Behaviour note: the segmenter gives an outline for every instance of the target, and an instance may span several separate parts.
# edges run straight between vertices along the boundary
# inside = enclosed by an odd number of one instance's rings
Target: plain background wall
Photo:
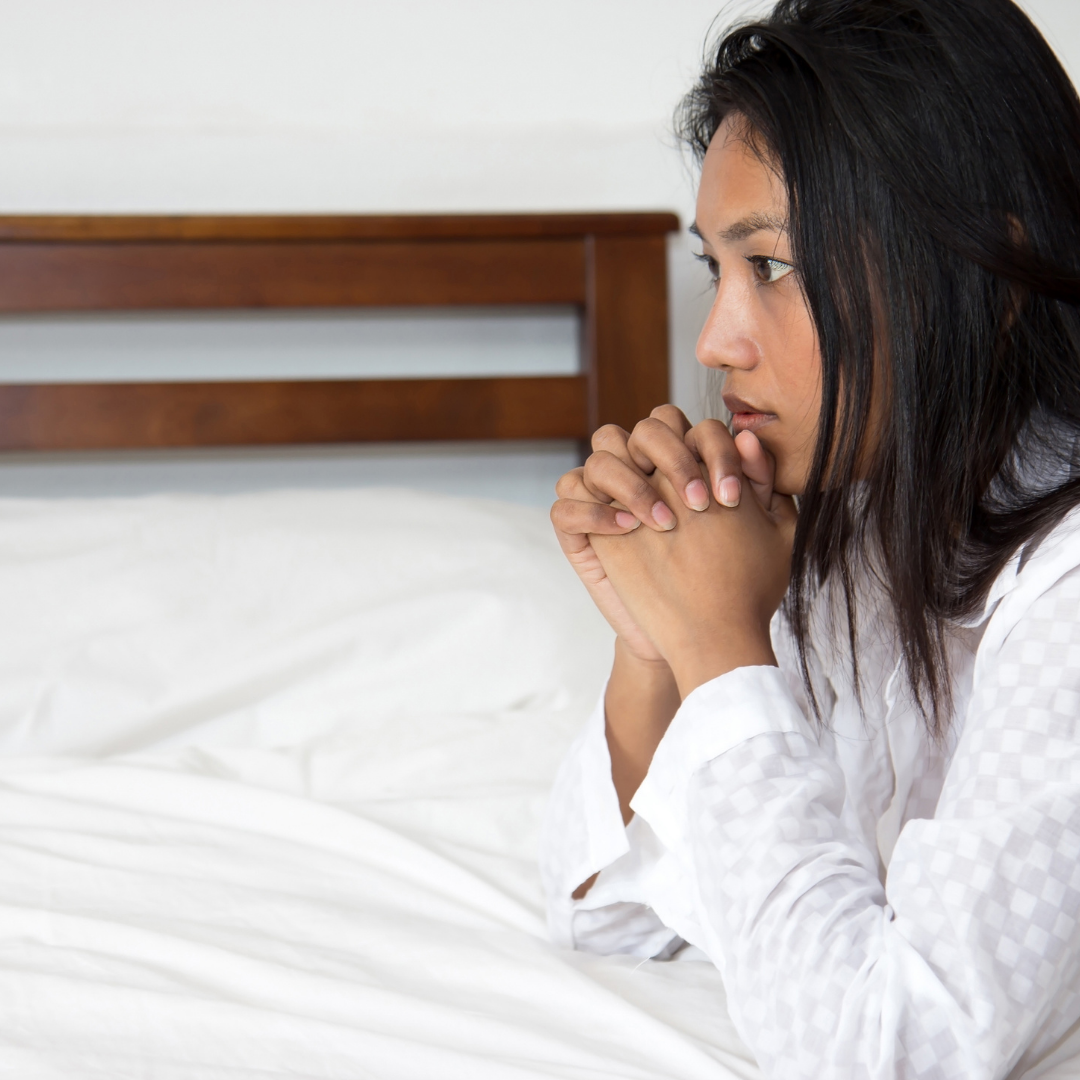
[[[695,76],[711,26],[768,6],[754,0],[537,0],[31,0],[4,0],[0,52],[0,212],[361,212],[674,209],[688,225],[693,213],[693,174],[670,134],[673,108]],[[682,235],[671,242],[673,400],[700,417],[702,381],[692,351],[709,300],[706,280]],[[1074,75],[1080,68],[1080,1],[1031,0],[1026,4]],[[329,468],[316,463],[289,474],[289,454],[263,457],[262,481],[300,482]],[[165,473],[148,472],[141,484],[179,485],[199,461],[208,477],[215,462],[190,456],[171,459]],[[0,473],[31,489],[49,490],[48,469],[9,462]],[[242,457],[224,455],[217,465],[234,473]],[[74,475],[75,464],[54,463],[53,476]],[[479,468],[481,457],[458,462],[466,470]],[[552,468],[542,466],[536,483],[546,483]]]
[[[671,137],[672,109],[697,72],[704,42],[719,8],[717,0],[304,0],[6,0],[0,46],[0,205],[4,210],[352,212],[675,209],[688,224],[693,198],[692,176]],[[685,237],[672,243],[675,398],[690,405],[698,394],[692,356],[705,279],[689,259]],[[733,10],[761,7],[743,0]]]

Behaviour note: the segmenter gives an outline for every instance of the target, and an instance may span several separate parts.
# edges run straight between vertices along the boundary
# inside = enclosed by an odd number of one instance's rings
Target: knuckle
[[[662,421],[652,416],[640,420],[635,426],[634,431],[634,436],[641,434],[648,436],[657,434],[660,430],[668,427]]]
[[[589,529],[606,524],[613,512],[606,504],[595,503],[588,506],[586,518]]]
[[[564,533],[578,533],[588,531],[587,525],[590,518],[590,505],[573,500],[561,499],[553,504],[550,511],[550,519],[557,530]]]
[[[679,435],[660,419],[652,419],[641,422],[635,430],[631,445],[631,449],[648,456],[652,466],[674,479],[684,477],[691,478],[698,473],[697,461],[690,449]]]
[[[667,472],[669,480],[677,487],[684,487],[695,479],[701,479],[701,470],[697,462],[690,459],[684,459],[672,466]]]
[[[726,426],[715,420],[708,420],[702,422],[693,429],[695,443],[701,455],[716,465],[738,469],[741,461],[739,452]]]
[[[741,468],[741,459],[737,451],[725,447],[714,455],[714,459],[717,466],[724,469],[732,471],[739,471]]]
[[[581,488],[582,501],[609,503],[612,498],[610,489],[617,485],[617,472],[611,468],[611,463],[616,460],[609,455],[602,456],[598,454],[591,457],[585,468]]]
[[[596,430],[592,436],[591,443],[593,450],[600,450],[611,445],[624,445],[629,435],[626,431],[617,425],[613,424],[605,424]]]
[[[628,448],[633,455],[641,458],[640,464],[647,459],[650,463],[658,449],[663,445],[664,433],[671,434],[670,429],[660,421],[652,418],[647,418],[637,423],[628,441]]]
[[[616,460],[612,454],[605,450],[596,450],[587,458],[582,470],[582,476],[587,481],[601,476],[610,469],[612,462]]]
[[[644,480],[639,480],[634,485],[630,495],[633,502],[638,504],[647,503],[651,507],[657,498],[657,493],[651,484]]]
[[[583,470],[579,467],[561,476],[556,483],[555,488],[556,495],[560,498],[565,498],[574,491],[576,491],[581,481],[581,475]]]
[[[684,412],[674,404],[666,403],[653,409],[650,414],[650,418],[655,418],[680,434],[685,433],[691,426]]]
[[[710,418],[702,421],[692,429],[697,438],[719,443],[732,443],[733,439],[726,425],[715,419]]]

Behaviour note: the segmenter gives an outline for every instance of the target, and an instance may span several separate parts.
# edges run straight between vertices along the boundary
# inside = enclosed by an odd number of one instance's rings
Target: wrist
[[[671,668],[667,660],[658,653],[651,655],[644,654],[623,636],[617,635],[615,641],[615,666],[621,666],[636,672],[639,678],[663,682],[672,678]]]
[[[647,772],[654,752],[680,705],[679,690],[670,666],[663,659],[643,658],[617,638],[613,666],[605,697],[605,726],[613,779],[624,824],[631,820],[630,801]]]
[[[768,633],[741,633],[730,638],[713,641],[696,641],[684,648],[673,651],[670,667],[681,699],[685,700],[693,691],[702,685],[741,667],[766,666],[777,667],[777,662]]]
[[[668,725],[681,700],[674,674],[665,659],[641,658],[617,639],[613,666],[606,694],[608,728],[619,730],[632,741],[658,739]]]

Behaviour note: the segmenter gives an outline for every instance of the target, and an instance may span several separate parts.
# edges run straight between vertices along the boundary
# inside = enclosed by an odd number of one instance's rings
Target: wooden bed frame
[[[0,217],[0,313],[213,309],[575,305],[583,314],[583,372],[577,376],[126,383],[0,385],[0,451],[53,451],[473,439],[585,439],[603,422],[631,425],[668,398],[666,234],[678,228],[677,217],[664,213],[463,216],[95,217]]]

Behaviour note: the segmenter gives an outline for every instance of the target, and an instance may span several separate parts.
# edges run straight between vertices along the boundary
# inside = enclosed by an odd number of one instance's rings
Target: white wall
[[[344,212],[674,208],[688,224],[693,207],[693,178],[670,135],[672,108],[693,80],[712,21],[768,6],[756,0],[534,0],[79,0],[3,0],[0,57],[0,211],[181,211]],[[692,349],[707,302],[706,283],[681,236],[671,245],[673,399],[700,416],[700,380]],[[1027,5],[1073,72],[1080,70],[1080,1],[1031,0]],[[16,474],[0,467],[0,487]]]
[[[1020,5],[1040,28],[1076,83],[1080,71],[1080,5],[1073,0],[1021,0]]]
[[[349,212],[661,208],[677,210],[687,222],[693,183],[669,135],[672,108],[696,70],[716,0],[547,0],[156,0],[5,0],[0,49],[0,211],[340,211]],[[0,467],[0,491],[142,490],[156,486],[244,486],[333,476],[367,482],[382,468],[370,451],[290,455],[154,456],[95,462],[20,460]],[[481,448],[446,448],[437,463],[411,450],[392,453],[388,471],[401,480],[547,500],[553,478],[575,461],[572,447],[546,455],[534,446],[497,458]],[[694,405],[697,375],[692,356],[703,286],[680,238],[673,242],[673,344],[676,399]]]
[[[10,211],[448,211],[671,208],[687,222],[692,209],[692,179],[670,135],[672,109],[698,69],[704,41],[718,9],[717,0],[365,0],[5,0],[0,49],[0,208]],[[692,354],[699,306],[686,299],[688,273],[699,292],[703,282],[685,256],[672,260],[677,284],[676,397],[694,401]]]

